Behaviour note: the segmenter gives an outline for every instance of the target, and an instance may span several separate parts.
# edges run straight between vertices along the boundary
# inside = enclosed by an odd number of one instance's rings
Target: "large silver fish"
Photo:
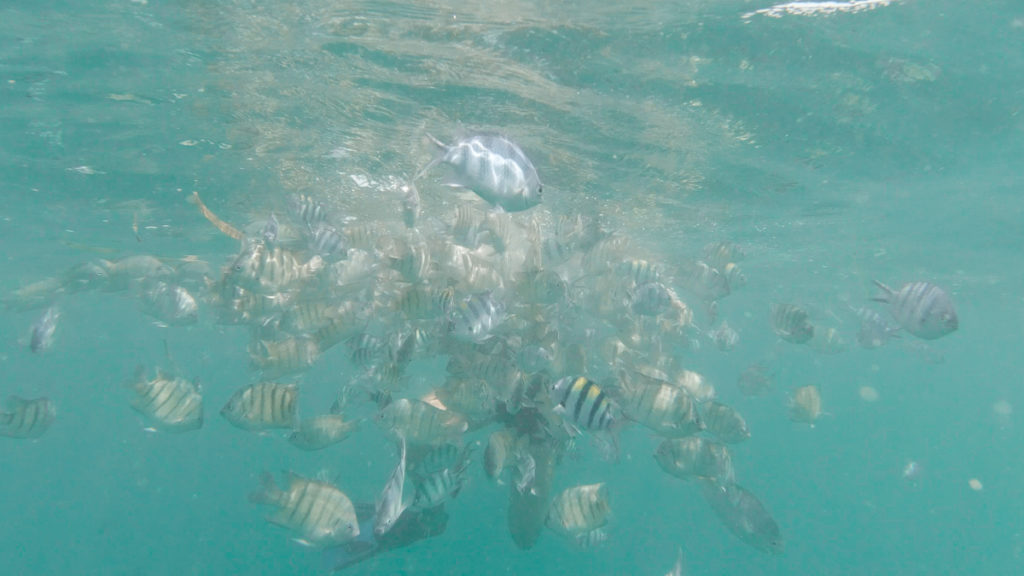
[[[914,282],[903,285],[899,290],[895,290],[876,280],[875,284],[883,291],[873,300],[889,304],[892,315],[902,327],[910,333],[923,339],[937,339],[958,329],[958,316],[951,298],[942,288],[926,282]]]
[[[453,187],[469,189],[491,204],[510,212],[527,210],[541,202],[543,188],[534,166],[517,144],[500,135],[480,134],[463,138],[450,146],[428,135],[441,152],[417,174],[415,180],[440,163],[449,164],[453,169],[453,176],[446,185]]]

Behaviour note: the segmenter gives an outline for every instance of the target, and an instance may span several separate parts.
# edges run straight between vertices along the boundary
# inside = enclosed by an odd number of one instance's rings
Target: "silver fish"
[[[60,309],[55,305],[51,305],[44,313],[33,325],[31,335],[30,346],[31,352],[38,353],[44,352],[50,348],[54,342],[55,334],[60,316]]]
[[[890,339],[899,337],[898,333],[899,327],[893,325],[877,312],[869,308],[863,307],[856,310],[857,315],[860,320],[860,324],[857,337],[858,343],[861,347],[869,349],[877,348],[883,345]]]
[[[449,331],[457,340],[476,342],[481,342],[490,338],[493,329],[502,323],[505,318],[505,306],[489,292],[484,292],[472,295],[456,303],[454,308],[449,315]]]
[[[810,322],[808,313],[801,307],[790,304],[771,304],[770,309],[772,327],[776,334],[785,341],[799,344],[808,342],[814,335],[814,327]]]
[[[547,518],[547,525],[558,533],[574,538],[578,535],[600,528],[607,524],[611,511],[608,499],[608,492],[604,483],[578,486],[567,489],[558,495],[551,503]]]
[[[348,420],[340,414],[325,414],[301,420],[295,430],[288,434],[287,439],[291,444],[303,450],[311,451],[323,449],[340,442],[347,438],[358,426],[358,421]]]
[[[249,498],[251,502],[273,506],[277,511],[266,519],[297,533],[296,541],[309,546],[322,547],[341,544],[357,537],[360,533],[359,525],[354,506],[348,497],[339,489],[328,483],[307,479],[294,474],[288,474],[288,487],[284,490],[279,489],[270,475],[264,474],[261,489],[251,494]]]
[[[491,204],[510,212],[527,210],[541,202],[543,188],[534,166],[517,144],[500,135],[481,134],[462,139],[451,145],[446,145],[432,136],[427,136],[441,152],[416,175],[416,180],[439,163],[449,164],[453,169],[454,176],[448,184],[452,187],[469,189]]]
[[[667,439],[660,444],[655,454],[655,459],[663,470],[671,475],[684,480],[697,479],[711,479],[722,482],[732,482],[736,479],[730,452],[725,445],[700,437],[692,437]]]
[[[198,317],[198,306],[196,300],[188,290],[181,286],[174,285],[161,281],[149,282],[141,294],[141,310],[161,323],[168,325],[185,325],[196,324]]]
[[[144,378],[144,370],[141,366],[137,369],[134,381],[130,386],[136,396],[131,403],[132,408],[144,416],[157,429],[174,432],[181,432],[195,430],[202,427],[204,419],[202,397],[196,384],[183,378],[166,376],[158,368],[155,379]]]
[[[616,419],[616,413],[617,407],[610,397],[596,383],[585,377],[564,377],[553,384],[551,390],[551,396],[556,405],[554,410],[568,421],[590,430],[609,430]]]
[[[221,414],[232,424],[242,429],[256,431],[274,428],[294,428],[296,419],[298,388],[295,384],[286,385],[270,382],[264,382],[242,388],[235,393],[221,410]]]
[[[27,399],[12,395],[7,398],[5,411],[0,412],[0,436],[23,439],[38,438],[46,432],[56,418],[56,408],[54,403],[46,397]]]
[[[914,282],[903,285],[898,291],[892,289],[876,280],[875,284],[883,291],[872,299],[890,304],[890,311],[901,327],[919,338],[930,340],[940,338],[958,329],[958,316],[951,298],[944,290],[933,284],[925,282]]]
[[[674,300],[672,294],[666,286],[659,282],[650,282],[638,286],[633,293],[631,306],[634,313],[644,316],[657,316],[669,310]]]
[[[380,536],[388,532],[404,511],[408,505],[403,502],[403,492],[406,470],[406,444],[404,438],[399,435],[399,461],[384,488],[377,502],[374,524],[374,534]]]
[[[784,544],[780,529],[775,521],[759,500],[747,490],[733,483],[721,483],[710,481],[704,481],[702,488],[703,495],[724,525],[738,538],[749,545],[760,550],[772,553],[782,553]]]
[[[727,405],[712,401],[702,407],[702,416],[708,432],[724,443],[733,444],[744,441],[750,437],[750,432],[742,415],[733,408]]]

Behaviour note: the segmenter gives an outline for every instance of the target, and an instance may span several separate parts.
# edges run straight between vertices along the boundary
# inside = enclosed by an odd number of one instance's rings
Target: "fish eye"
[[[543,193],[543,186],[538,186],[537,190],[537,194],[540,195]]]

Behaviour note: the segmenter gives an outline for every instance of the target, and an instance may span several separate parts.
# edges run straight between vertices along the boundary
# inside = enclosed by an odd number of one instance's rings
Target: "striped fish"
[[[496,481],[500,484],[501,482],[500,478],[505,467],[505,464],[515,447],[515,439],[513,433],[507,429],[501,429],[494,432],[489,436],[483,459],[484,471],[489,478]]]
[[[670,290],[663,284],[659,282],[650,282],[638,286],[633,292],[631,306],[634,313],[643,316],[657,316],[666,312],[671,308],[674,299]]]
[[[37,438],[43,435],[50,427],[56,416],[56,408],[54,403],[46,397],[27,399],[12,395],[7,398],[6,405],[7,410],[0,413],[0,436],[23,439]]]
[[[734,444],[744,441],[750,437],[750,432],[742,415],[730,406],[717,402],[712,401],[702,406],[702,416],[708,432],[722,442],[728,444]]]
[[[735,481],[735,474],[729,450],[725,445],[702,437],[691,437],[667,439],[660,444],[655,453],[655,459],[664,471],[671,475],[684,480],[696,479],[708,479],[724,483],[731,483]]]
[[[358,427],[358,421],[347,420],[340,414],[326,414],[301,420],[295,430],[288,434],[287,439],[291,444],[303,450],[311,451],[320,450],[344,440]]]
[[[270,474],[264,474],[261,489],[251,494],[249,498],[251,502],[272,506],[277,510],[266,519],[270,522],[282,526],[296,533],[296,541],[308,546],[323,547],[342,544],[357,537],[360,531],[355,509],[351,501],[342,491],[330,484],[304,478],[289,472],[287,489],[279,489]]]
[[[158,368],[155,378],[149,380],[144,377],[144,370],[141,366],[136,372],[136,376],[131,386],[135,396],[131,403],[132,408],[144,416],[151,424],[153,428],[173,432],[183,432],[201,428],[204,421],[202,397],[196,384],[185,379],[165,376]]]
[[[663,274],[661,266],[642,259],[627,259],[618,264],[615,269],[616,273],[623,277],[628,278],[635,286],[661,281]]]
[[[295,427],[298,395],[298,387],[294,384],[287,385],[271,382],[263,382],[239,389],[229,400],[220,412],[231,424],[242,429],[256,431],[274,428],[291,428]]]
[[[555,412],[571,423],[589,430],[608,430],[615,421],[615,412],[617,408],[611,398],[593,381],[583,376],[565,377],[553,383],[551,390],[552,399],[556,403]]]
[[[249,349],[252,366],[256,369],[260,370],[265,378],[275,378],[280,376],[304,371],[314,364],[320,355],[319,345],[315,339],[307,337],[291,337],[280,340],[258,340]]]
[[[810,321],[807,311],[798,306],[790,304],[772,304],[770,308],[772,327],[776,334],[785,341],[796,343],[806,343],[814,336],[814,328]]]
[[[393,256],[389,257],[390,267],[401,275],[406,282],[413,283],[417,283],[425,280],[430,270],[431,262],[430,252],[425,244],[414,244],[409,245],[401,250],[398,256]]]
[[[616,394],[624,413],[628,418],[645,426],[665,437],[682,437],[694,434],[704,429],[704,425],[697,411],[694,399],[682,388],[665,383],[659,384],[644,384],[629,378],[623,371]]]
[[[334,227],[324,223],[320,223],[311,229],[308,245],[311,252],[322,257],[332,261],[343,258],[348,254],[345,248],[345,237]]]
[[[415,494],[413,499],[412,508],[420,510],[434,508],[456,497],[463,487],[465,480],[465,473],[471,460],[472,444],[459,450],[454,444],[446,443],[426,453],[412,471]]]
[[[561,493],[551,502],[547,518],[547,526],[553,530],[567,537],[573,538],[600,528],[607,524],[611,511],[608,499],[608,492],[605,483],[576,486],[565,490]]]
[[[955,331],[958,327],[958,316],[951,298],[944,290],[933,284],[926,282],[914,282],[903,285],[898,291],[892,289],[876,280],[875,284],[883,291],[872,299],[889,304],[892,315],[903,329],[920,338],[929,340],[936,339]]]
[[[471,296],[457,303],[449,316],[449,331],[457,340],[476,342],[483,342],[491,336],[491,331],[505,320],[505,307],[489,292],[482,292]]]
[[[452,187],[469,189],[488,202],[510,212],[526,210],[540,203],[542,196],[542,185],[534,166],[517,144],[500,135],[480,134],[462,139],[449,146],[428,135],[429,139],[440,151],[439,155],[418,172],[414,180],[423,176],[428,170],[441,163],[449,164],[453,169],[453,178],[446,184]]]
[[[322,203],[308,196],[302,194],[298,194],[292,197],[291,206],[294,213],[310,230],[327,220],[327,211]]]
[[[461,434],[467,430],[468,424],[464,417],[454,412],[443,410],[421,401],[400,398],[393,401],[381,409],[376,418],[383,429],[393,434],[403,436],[410,445],[437,444]]]
[[[261,240],[249,240],[244,243],[241,251],[227,271],[225,280],[243,288],[263,293],[273,293],[291,288],[312,278],[322,270],[325,264],[321,256],[314,256],[306,262],[301,262],[295,253],[278,247],[270,248]]]

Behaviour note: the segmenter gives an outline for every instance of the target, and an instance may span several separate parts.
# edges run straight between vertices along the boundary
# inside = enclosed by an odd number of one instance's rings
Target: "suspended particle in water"
[[[874,387],[864,385],[859,388],[859,395],[861,399],[865,402],[873,403],[879,400],[879,395],[878,391]]]
[[[1002,428],[1007,428],[1012,424],[1013,409],[1012,405],[1004,398],[993,403],[992,408],[992,412],[998,424]]]
[[[981,481],[976,478],[971,478],[968,482],[969,487],[973,490],[977,492],[983,490],[983,485]]]

